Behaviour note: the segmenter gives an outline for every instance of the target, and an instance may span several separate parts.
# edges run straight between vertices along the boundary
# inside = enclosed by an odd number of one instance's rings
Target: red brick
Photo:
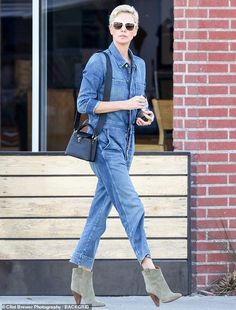
[[[230,154],[230,161],[236,161],[236,154],[234,153],[235,154]]]
[[[236,193],[236,187],[234,186],[224,186],[220,187],[214,186],[216,187],[210,187],[209,190],[208,189],[210,195],[235,195]]]
[[[184,31],[174,31],[174,39],[177,40],[181,40],[182,39],[183,41],[184,37]]]
[[[223,52],[225,53],[209,53],[208,60],[211,61],[236,61],[236,54],[234,53],[227,53]]]
[[[191,239],[194,240],[206,240],[206,232],[202,231],[192,231],[191,234]]]
[[[190,6],[199,7],[228,7],[228,0],[213,0],[215,1],[209,0],[189,0],[189,6],[192,7]]]
[[[229,228],[236,228],[236,220],[230,220],[229,223]]]
[[[173,127],[176,128],[183,128],[183,119],[174,119],[173,122]]]
[[[211,97],[213,98],[209,98],[209,105],[224,105],[228,106],[231,105],[235,105],[235,98],[231,97]]]
[[[192,140],[207,139],[227,139],[227,132],[223,131],[189,131],[187,135],[188,139]]]
[[[231,73],[236,72],[236,65],[232,64],[230,66],[230,71]]]
[[[216,273],[223,272],[221,273],[227,272],[227,266],[224,264],[212,264],[210,265],[200,265],[196,267],[197,272],[200,273]]]
[[[186,65],[184,64],[176,64],[176,62],[173,66],[174,73],[175,72],[186,72]]]
[[[206,173],[206,167],[208,166],[204,165],[199,165],[200,164],[196,165],[192,165],[191,168],[191,172],[194,173]]]
[[[229,198],[229,205],[232,206],[236,206],[236,198],[230,197]],[[236,212],[236,211],[235,210],[235,212]]]
[[[221,222],[216,220],[193,220],[192,223],[193,226],[198,229],[203,229],[218,228],[222,228]],[[228,222],[224,221],[225,226],[224,227],[228,224],[226,223]]]
[[[206,216],[206,209],[202,209],[196,208],[198,209],[192,209],[191,216],[193,218],[205,218]],[[193,204],[192,205],[193,207]]]
[[[205,206],[207,207],[212,206],[216,207],[217,206],[226,206],[227,204],[227,198],[222,198],[220,197],[216,198],[206,197],[202,198],[198,197],[197,200],[197,206],[201,206],[201,207]],[[211,212],[209,212],[213,209],[208,209],[208,217],[211,217]]]
[[[234,217],[235,219],[236,209],[232,208],[227,208],[229,209],[223,208],[219,208],[215,209],[208,209],[208,217],[226,218],[233,217]]]
[[[209,76],[209,83],[214,84],[212,83],[216,83],[219,84],[219,83],[223,84],[232,83],[236,83],[236,76],[230,75],[218,75],[216,76]]]
[[[187,132],[183,131],[175,130],[173,133],[173,138],[176,139],[183,139],[184,141],[186,133]]]
[[[175,141],[174,140],[173,145],[175,151],[181,150],[182,152],[183,148],[183,142]]]
[[[185,14],[187,18],[206,18],[208,14],[207,10],[205,9],[186,9],[186,13]]]
[[[183,61],[183,53],[179,53],[175,52],[174,54],[174,58],[173,56],[174,61]]]
[[[188,28],[191,29],[200,29],[211,28],[215,30],[216,29],[224,28],[225,29],[229,28],[229,22],[228,20],[224,20],[220,19],[214,20],[205,19],[191,20],[189,18],[188,23]]]
[[[198,253],[194,255],[195,257],[195,261],[198,262],[205,263],[206,261],[206,254],[198,254]]]
[[[188,50],[197,51],[228,51],[228,43],[226,42],[203,42],[199,41],[201,42],[189,42],[188,45]]]
[[[220,279],[224,276],[225,276],[225,273],[221,273],[220,275],[219,273],[216,275],[208,275],[208,282],[210,285],[214,283],[214,282],[219,280]]]
[[[186,50],[186,43],[184,42],[179,42],[175,41],[174,44],[174,49],[175,51],[182,50]]]
[[[231,88],[230,86],[230,94],[236,94],[236,86],[232,86]]]
[[[207,99],[204,97],[186,97],[185,100],[185,105],[201,106],[205,106],[207,103]]]
[[[174,100],[174,107],[177,105],[183,105],[183,97],[175,97]]]
[[[188,61],[206,61],[207,59],[207,53],[203,52],[187,52],[185,55],[185,60]]]
[[[228,71],[228,65],[226,64],[189,64],[188,67],[188,72],[206,73],[215,72],[222,72],[224,73]]]
[[[200,119],[194,120],[195,119],[191,120],[185,120],[184,122],[185,124],[185,128],[206,128],[206,124],[207,124],[206,120],[202,120]]]
[[[207,40],[207,32],[205,31],[186,31],[185,34],[185,39],[190,40],[188,39],[203,40]]]
[[[186,141],[188,142],[184,142],[184,148],[186,151],[190,150],[188,151],[193,150],[206,150],[206,142],[190,142]]]
[[[177,6],[174,10],[174,13],[175,19],[182,18],[183,18],[185,14],[185,10],[182,8],[177,8]]]
[[[230,261],[230,255],[227,253],[211,253],[209,254],[208,255],[208,260],[206,261],[211,262],[218,262],[222,261],[226,262]]]
[[[236,184],[236,175],[230,175],[229,178],[229,183],[232,184]]]
[[[230,1],[231,3],[231,7],[236,6],[236,0],[232,0]]]
[[[185,20],[175,20],[174,25],[175,29],[183,29],[184,27],[184,30],[187,26],[187,21]]]
[[[182,117],[180,116],[185,117],[186,111],[184,108],[177,108],[177,106],[174,110],[174,117]]]
[[[206,281],[206,276],[197,276],[196,281],[197,285],[207,286],[206,285],[207,282]]]
[[[197,109],[188,109],[188,116],[191,117],[227,117],[228,115],[228,109],[224,108],[201,108]]]
[[[236,11],[231,9],[225,10],[227,9],[214,10],[216,9],[210,9],[209,12],[209,17],[212,18],[235,18],[236,16]],[[230,36],[229,39],[231,39]]]
[[[203,95],[220,94],[228,94],[228,87],[226,86],[188,86],[188,94],[195,95],[199,95],[197,94]]]
[[[224,163],[226,164],[209,165],[208,170],[209,168],[209,173],[235,173],[236,171],[236,164],[228,164]]]
[[[229,239],[236,239],[236,231],[228,231],[226,236],[226,233],[223,231],[219,231],[220,230],[216,231],[209,231],[208,234],[208,238],[209,240],[222,239],[228,240]]]
[[[232,131],[229,132],[230,136],[230,139],[236,139],[236,130]]]
[[[192,161],[203,162],[217,162],[228,161],[228,155],[223,153],[218,153],[216,154],[194,154],[192,157]],[[236,162],[236,157],[235,160]]]
[[[212,151],[213,150],[219,150],[217,151],[222,150],[220,151],[225,150],[235,150],[236,148],[236,142],[220,142],[214,141],[216,142],[209,142],[208,145],[208,149]]]
[[[186,76],[185,77],[185,83],[206,83],[207,81],[207,77],[204,75],[188,75]]]
[[[232,42],[228,45],[230,45],[230,51],[236,51],[236,43],[234,42]]]
[[[206,252],[213,251],[223,251],[227,250],[227,242],[198,242],[200,241],[196,242],[196,249],[199,251],[208,251]]]
[[[188,5],[187,4],[187,0],[174,0],[174,7],[179,7]]]
[[[206,187],[202,187],[196,186],[193,185],[191,189],[191,194],[195,196],[205,196],[206,194]]]
[[[184,95],[186,91],[186,90],[185,86],[175,86],[173,87],[174,91],[174,94],[177,95]]]
[[[229,116],[234,117],[236,117],[236,108],[230,108],[229,112]]]
[[[227,184],[227,176],[209,176],[211,175],[201,176],[199,175],[196,177],[196,184]],[[193,181],[195,178],[193,177],[192,177]]]
[[[219,120],[212,120],[210,119],[208,123],[208,127],[211,128],[236,128],[236,124],[235,120],[231,119]]]
[[[183,75],[179,75],[175,74],[173,77],[174,83],[183,83]]]
[[[230,28],[235,29],[236,27],[236,20],[232,20],[231,23],[231,24],[232,27]]]

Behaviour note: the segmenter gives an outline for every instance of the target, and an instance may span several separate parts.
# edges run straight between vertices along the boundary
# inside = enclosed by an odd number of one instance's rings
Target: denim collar
[[[114,42],[112,42],[109,47],[108,49],[113,56],[114,56],[119,67],[122,67],[126,65],[127,63],[125,59],[124,59],[115,45]],[[132,51],[129,48],[128,52],[131,60],[131,65],[133,68],[137,68],[136,64],[135,63]]]

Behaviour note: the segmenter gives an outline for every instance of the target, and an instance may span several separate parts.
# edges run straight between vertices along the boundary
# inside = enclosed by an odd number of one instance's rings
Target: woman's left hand
[[[152,121],[153,123],[154,118],[154,114],[153,112],[149,110],[150,111],[147,111],[143,112],[143,114],[147,119],[147,121],[145,121],[139,117],[136,120],[136,124],[139,126],[147,126],[151,125]]]

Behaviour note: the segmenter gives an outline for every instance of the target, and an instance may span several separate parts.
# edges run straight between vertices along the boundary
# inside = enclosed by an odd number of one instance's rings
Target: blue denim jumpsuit
[[[106,228],[106,220],[113,204],[119,215],[137,259],[141,263],[145,256],[151,257],[144,229],[144,210],[143,205],[130,179],[129,172],[134,152],[134,125],[136,120],[137,110],[119,110],[121,111],[107,113],[105,125],[98,138],[98,148],[95,162],[90,163],[92,169],[98,178],[96,190],[85,226],[83,232],[69,262],[91,269],[92,269],[96,252],[100,239]],[[145,89],[145,64],[143,60],[135,55],[129,49],[129,54],[132,61],[130,66],[121,55],[113,42],[106,51],[109,55],[111,60],[113,74],[110,101],[119,101],[126,100],[137,95],[144,95]],[[90,59],[85,67],[77,103],[77,108],[80,113],[88,113],[90,123],[95,127],[98,120],[98,115],[94,112],[100,100],[102,102],[104,87],[104,81],[106,70],[106,61],[105,56],[101,53],[96,53]]]

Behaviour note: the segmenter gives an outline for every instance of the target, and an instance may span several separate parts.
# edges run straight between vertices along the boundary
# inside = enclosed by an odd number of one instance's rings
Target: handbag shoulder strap
[[[112,83],[112,67],[110,58],[108,54],[104,51],[99,51],[97,52],[101,52],[105,55],[106,59],[106,73],[105,77],[104,88],[103,101],[108,101],[110,100],[110,96]],[[106,118],[106,113],[102,113],[104,114],[100,114],[96,128],[94,130],[94,135],[97,136],[101,131],[105,122]],[[76,106],[76,113],[74,121],[74,129],[77,130],[80,124],[80,121],[81,113],[78,112],[77,107],[77,96],[76,92],[73,93]]]

